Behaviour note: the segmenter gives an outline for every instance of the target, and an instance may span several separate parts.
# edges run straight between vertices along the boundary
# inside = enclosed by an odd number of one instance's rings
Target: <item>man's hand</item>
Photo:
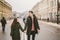
[[[39,32],[40,32],[39,28],[38,31]]]

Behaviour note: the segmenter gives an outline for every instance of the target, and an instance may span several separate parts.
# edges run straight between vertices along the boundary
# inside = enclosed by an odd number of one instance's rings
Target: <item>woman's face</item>
[[[31,12],[29,12],[29,16],[33,17],[31,16],[33,16]]]
[[[17,22],[19,22],[18,18],[17,17]]]

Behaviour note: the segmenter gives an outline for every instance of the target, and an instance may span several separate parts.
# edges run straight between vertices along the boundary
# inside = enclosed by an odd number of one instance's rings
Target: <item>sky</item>
[[[22,12],[31,10],[34,5],[36,5],[36,3],[42,1],[40,0],[4,0],[7,1],[10,5],[11,3],[13,11]]]

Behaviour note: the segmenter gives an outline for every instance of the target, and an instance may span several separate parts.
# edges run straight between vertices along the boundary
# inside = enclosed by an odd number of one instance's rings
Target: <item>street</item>
[[[12,21],[7,21],[5,33],[2,32],[2,26],[0,24],[0,40],[11,40],[10,33],[10,28]]]
[[[60,40],[60,0],[0,0],[0,40],[12,40],[12,38],[10,34],[11,31],[11,25],[13,21],[13,18],[17,18],[18,19],[18,21],[23,29],[24,29],[25,26],[25,24],[24,25],[23,18],[24,18],[24,21],[28,17],[29,26],[30,26],[30,23],[32,23],[32,27],[29,28],[27,27],[29,29],[28,32],[29,32],[30,28],[32,28],[34,30],[39,27],[37,27],[35,28],[34,26],[38,26],[37,24],[34,23],[37,23],[37,22],[33,21],[36,20],[35,18],[37,18],[38,19],[38,23],[40,28],[40,32],[38,32],[38,34],[35,35],[35,40]],[[21,37],[21,40],[27,40],[27,35],[26,35],[25,31],[23,32],[21,30],[19,30],[20,31],[20,37]],[[7,24],[6,24],[5,32],[4,33],[2,32],[2,25],[1,25],[1,22],[4,24],[6,23],[5,20],[7,20]],[[29,21],[29,19],[31,19],[31,22]],[[30,39],[32,40],[32,35]],[[38,29],[36,30],[39,31]],[[15,30],[14,30],[15,33]],[[15,38],[15,35],[14,35]],[[36,15],[34,16],[34,15]],[[10,20],[10,19],[12,19]],[[3,20],[1,21],[1,20]],[[19,40],[17,39],[17,40]],[[29,16],[29,17],[28,16]],[[36,16],[36,17],[35,17]],[[33,20],[32,19],[33,19]],[[4,23],[3,22],[4,22]],[[34,25],[35,24],[35,25]],[[35,29],[34,28],[35,28]],[[12,33],[13,34],[13,33]],[[17,34],[16,34],[17,35]]]
[[[60,38],[60,33],[57,32],[57,29],[50,25],[49,24],[47,25],[48,24],[40,21],[39,20],[40,31],[37,35],[36,33],[36,40],[60,40],[60,39],[59,36]],[[5,33],[3,33],[1,28],[2,28],[0,25],[0,40],[12,40],[10,35],[11,25],[11,24],[13,20],[9,20],[11,21],[7,21]],[[21,40],[27,40],[27,37],[25,33],[21,32]],[[23,28],[24,28],[24,24],[22,19],[18,19],[18,20]]]

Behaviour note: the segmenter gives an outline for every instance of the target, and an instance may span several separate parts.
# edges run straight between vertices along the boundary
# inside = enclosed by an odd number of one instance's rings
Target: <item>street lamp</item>
[[[57,16],[56,14],[57,18],[57,25],[59,22],[59,17],[58,19],[59,15],[58,13],[59,9],[59,5],[58,7],[59,3],[59,0],[57,0]]]

